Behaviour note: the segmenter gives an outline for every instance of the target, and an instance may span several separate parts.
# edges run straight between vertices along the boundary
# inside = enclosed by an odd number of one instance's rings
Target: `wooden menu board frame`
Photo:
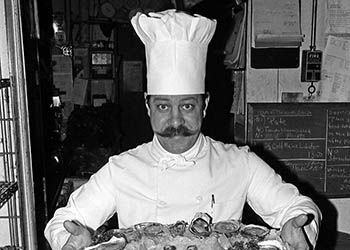
[[[258,147],[263,148],[265,152],[274,156],[280,167],[285,167],[302,181],[309,184],[318,192],[330,197],[337,198],[350,197],[350,103],[248,103],[247,131],[247,142],[253,149]]]

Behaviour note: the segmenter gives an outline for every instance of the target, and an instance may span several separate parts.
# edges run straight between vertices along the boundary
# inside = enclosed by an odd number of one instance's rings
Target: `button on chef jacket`
[[[63,221],[75,219],[93,229],[97,228],[117,212],[120,227],[125,228],[141,222],[158,222],[166,224],[174,223],[179,220],[190,222],[197,212],[206,212],[213,217],[213,222],[231,219],[241,220],[243,207],[246,201],[271,227],[279,228],[289,219],[304,212],[314,214],[315,218],[311,225],[305,228],[313,245],[318,235],[317,226],[320,214],[318,209],[310,198],[300,195],[295,186],[283,182],[280,177],[263,161],[246,147],[240,148],[233,144],[224,144],[201,134],[193,147],[180,155],[172,154],[163,149],[156,137],[150,142],[116,156],[111,157],[108,163],[92,176],[89,181],[74,192],[71,196],[66,207],[59,208],[46,226],[45,235],[54,250],[61,249],[69,236],[63,227]]]

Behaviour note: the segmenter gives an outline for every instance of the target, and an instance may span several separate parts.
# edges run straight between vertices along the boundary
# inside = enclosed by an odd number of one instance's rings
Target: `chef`
[[[191,15],[173,10],[168,10],[163,12],[146,14],[139,12],[131,18],[131,22],[137,34],[145,45],[147,69],[147,93],[145,93],[145,102],[154,134],[153,140],[123,153],[111,157],[108,163],[92,176],[87,183],[72,193],[66,207],[59,208],[46,226],[45,235],[53,250],[67,250],[80,249],[91,244],[91,231],[96,229],[117,212],[120,227],[128,227],[141,222],[157,222],[168,224],[181,220],[190,221],[198,211],[207,213],[213,218],[213,222],[231,219],[241,220],[243,207],[246,202],[267,223],[273,227],[281,229],[283,239],[297,250],[309,249],[310,244],[315,246],[320,222],[320,211],[310,198],[301,195],[296,187],[286,183],[261,159],[246,147],[238,147],[234,144],[226,144],[216,141],[201,133],[201,127],[209,101],[209,94],[205,92],[204,84],[207,47],[216,29],[216,21],[197,15]]]

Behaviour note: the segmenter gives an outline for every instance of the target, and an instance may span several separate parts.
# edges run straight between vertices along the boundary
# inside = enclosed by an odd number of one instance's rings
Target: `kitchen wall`
[[[281,102],[282,98],[282,92],[301,92],[306,99],[308,95],[307,87],[309,87],[309,83],[301,82],[300,77],[301,71],[300,67],[293,69],[253,69],[250,65],[250,49],[247,50],[247,62],[248,64],[246,78],[246,97],[247,102]],[[330,201],[334,206],[337,211],[337,225],[338,231],[350,233],[350,199],[346,198],[341,198],[337,199],[330,199]],[[327,34],[325,34],[326,24],[326,8],[327,0],[318,0],[317,13],[317,23],[316,48],[323,51],[325,47],[326,43]],[[301,5],[301,22],[302,32],[305,36],[300,51],[307,49],[309,49],[311,37],[311,27],[312,1],[300,1]],[[249,49],[251,43],[251,36],[249,35],[248,38],[248,46]],[[319,87],[318,82],[315,83],[316,88],[315,99]],[[251,27],[249,22],[248,29],[248,33],[251,34]],[[250,15],[247,20],[251,20],[251,12]],[[324,214],[325,218],[328,214]]]

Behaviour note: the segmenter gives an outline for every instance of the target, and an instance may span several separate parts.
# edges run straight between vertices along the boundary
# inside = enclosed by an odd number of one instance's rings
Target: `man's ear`
[[[206,97],[204,101],[203,115],[203,119],[206,115],[206,110],[207,110],[210,98],[210,95],[208,91],[206,94]]]
[[[149,97],[147,93],[145,91],[144,93],[145,105],[146,107],[148,116],[150,116],[150,110],[149,103],[148,103],[150,98]]]

